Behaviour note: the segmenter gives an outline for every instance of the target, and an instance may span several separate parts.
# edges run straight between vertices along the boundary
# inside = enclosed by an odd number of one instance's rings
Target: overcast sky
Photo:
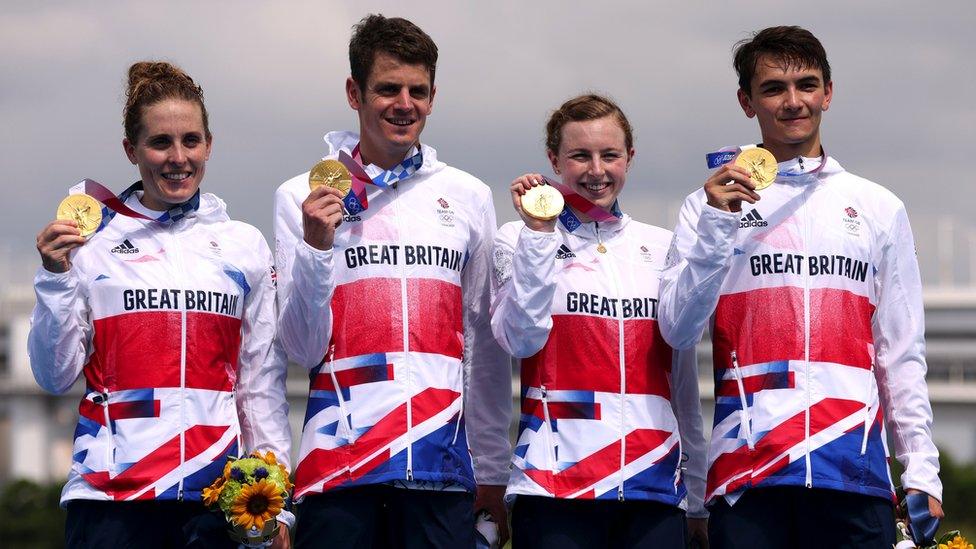
[[[947,281],[938,258],[955,261],[949,281],[968,281],[976,242],[976,183],[971,166],[976,137],[976,2],[967,0],[894,6],[890,1],[753,2],[706,7],[683,3],[589,1],[383,2],[318,1],[20,2],[0,0],[0,151],[5,182],[0,217],[0,261],[22,266],[0,284],[25,283],[39,260],[33,248],[36,232],[52,218],[57,204],[72,183],[89,176],[119,192],[139,177],[120,149],[124,75],[131,62],[148,58],[176,61],[203,86],[215,141],[203,188],[224,198],[232,216],[258,226],[271,242],[272,193],[280,182],[309,168],[324,152],[322,134],[333,129],[355,129],[356,120],[343,95],[350,27],[369,11],[407,17],[427,31],[440,47],[436,101],[423,140],[437,149],[439,158],[480,177],[493,188],[500,222],[515,218],[507,199],[507,184],[519,173],[548,169],[541,141],[547,114],[568,97],[591,90],[609,94],[619,102],[635,127],[637,155],[621,203],[634,218],[670,227],[679,201],[705,181],[704,153],[722,146],[758,141],[758,126],[743,115],[735,100],[736,80],[730,65],[732,45],[755,29],[778,24],[798,24],[812,30],[824,43],[832,66],[835,97],[822,125],[825,148],[849,170],[889,187],[908,204],[926,284]]]

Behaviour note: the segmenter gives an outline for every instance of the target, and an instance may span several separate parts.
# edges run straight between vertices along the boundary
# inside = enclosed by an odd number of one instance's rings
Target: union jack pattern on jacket
[[[274,294],[271,251],[256,228],[228,219],[222,200],[204,193],[198,211],[177,222],[164,224],[119,216],[72,254],[72,268],[60,275],[40,269],[34,281],[37,299],[28,343],[32,368],[38,383],[49,392],[64,393],[83,372],[86,385],[74,438],[73,463],[61,502],[76,499],[115,500],[157,499],[199,501],[201,493],[221,472],[228,456],[252,449],[271,450],[287,461],[290,442],[284,387],[284,367],[272,366],[268,358],[275,329]],[[134,194],[126,205],[145,212]]]
[[[493,332],[502,347],[521,359],[521,415],[508,496],[527,494],[561,498],[653,500],[685,507],[686,488],[681,470],[683,442],[691,481],[690,511],[700,517],[704,482],[704,442],[693,352],[676,353],[663,340],[657,326],[657,285],[671,235],[669,231],[624,218],[610,223],[584,223],[571,233],[558,223],[555,233],[535,233],[521,222],[505,224],[496,238],[495,271],[497,290],[492,317]],[[601,243],[607,253],[597,252]]]
[[[281,306],[281,340],[290,358],[310,370],[310,389],[296,478],[296,498],[337,488],[400,481],[448,483],[475,490],[474,464],[480,482],[502,485],[510,449],[506,434],[511,403],[510,369],[504,355],[491,338],[489,323],[489,265],[495,220],[489,188],[473,177],[437,161],[435,150],[423,145],[423,164],[413,176],[388,189],[367,185],[369,209],[346,217],[337,231],[333,250],[318,251],[304,243],[300,206],[309,193],[307,173],[283,183],[276,196],[276,230]],[[342,149],[349,153],[359,141],[354,133],[328,133],[331,159]],[[468,355],[471,398],[466,400],[462,357]],[[469,453],[465,423],[477,427],[478,437],[471,440]]]
[[[887,462],[884,419],[895,432],[896,455],[906,468],[902,483],[941,499],[937,452],[930,435],[931,410],[926,391],[921,286],[910,226],[903,204],[884,188],[848,173],[830,157],[822,170],[802,173],[796,160],[781,166],[797,175],[780,176],[755,205],[743,204],[742,211],[731,215],[706,205],[703,189],[688,197],[681,212],[662,294],[661,327],[666,339],[676,345],[694,344],[711,314],[716,405],[709,457],[707,500],[753,487],[791,485],[833,489],[887,498],[894,497]]]

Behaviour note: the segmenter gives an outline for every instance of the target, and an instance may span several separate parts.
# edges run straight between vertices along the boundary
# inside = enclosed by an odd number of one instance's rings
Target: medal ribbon
[[[543,176],[543,182],[551,186],[560,192],[564,199],[566,205],[558,217],[568,232],[573,232],[583,223],[571,209],[577,210],[597,222],[604,222],[619,219],[623,215],[616,200],[609,212],[601,208],[566,185]]]
[[[96,199],[103,204],[102,213],[102,221],[96,232],[100,231],[118,214],[129,217],[164,223],[177,221],[198,209],[200,196],[199,188],[189,201],[174,206],[155,219],[130,209],[125,203],[135,191],[143,190],[143,181],[137,181],[117,196],[110,190],[98,182],[86,178],[73,188]]]
[[[371,184],[383,188],[387,188],[412,176],[423,165],[423,157],[419,147],[416,154],[406,159],[390,170],[386,170],[374,177],[370,177],[362,165],[360,148],[357,143],[351,156],[343,150],[339,151],[338,159],[349,171],[352,179],[350,192],[342,199],[349,214],[356,214],[368,208],[366,185]]]
[[[717,151],[706,154],[706,162],[709,169],[713,169],[732,161],[738,154],[744,150],[761,146],[749,144],[736,147],[723,147]],[[825,150],[821,146],[822,154],[820,160],[820,165],[815,169],[809,172],[803,173],[792,173],[777,171],[777,177],[794,177],[811,174],[816,175],[826,166],[827,156]]]

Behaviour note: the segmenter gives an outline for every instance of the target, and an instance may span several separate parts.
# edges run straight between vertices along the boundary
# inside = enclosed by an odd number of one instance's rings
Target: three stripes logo
[[[576,257],[575,253],[570,250],[566,244],[562,244],[557,251],[556,256],[557,259],[565,259],[572,258]]]
[[[136,254],[140,253],[139,247],[134,246],[127,238],[122,243],[111,249],[111,253],[122,254]]]
[[[743,228],[764,227],[768,227],[768,222],[764,220],[756,209],[752,209],[750,212],[741,218],[739,227]]]

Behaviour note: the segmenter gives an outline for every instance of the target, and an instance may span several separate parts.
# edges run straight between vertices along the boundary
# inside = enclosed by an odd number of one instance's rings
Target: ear
[[[347,78],[345,87],[346,91],[347,100],[351,108],[356,111],[360,110],[362,103],[361,91],[357,82],[350,76]]]
[[[133,165],[137,165],[137,158],[135,154],[135,147],[127,138],[123,138],[122,143],[123,149],[127,157]]]
[[[751,98],[741,88],[737,90],[737,95],[738,101],[745,114],[748,118],[752,118],[756,116],[756,112],[751,105]]]
[[[632,146],[628,151],[627,166],[628,171],[634,158],[636,153],[636,151]]]
[[[211,155],[212,147],[212,139],[213,141],[212,135],[206,138],[206,152],[205,161],[209,161]]]
[[[437,90],[436,85],[432,85],[429,99],[428,104],[428,110],[427,114],[430,115],[432,112],[435,95]]]
[[[830,105],[832,98],[833,89],[833,85],[832,81],[827,82],[824,88],[825,95],[822,104],[822,110],[827,111]]]
[[[551,164],[552,169],[555,174],[559,175],[560,173],[559,169],[557,165],[557,159],[558,159],[557,155],[550,150],[547,149],[547,155]]]

